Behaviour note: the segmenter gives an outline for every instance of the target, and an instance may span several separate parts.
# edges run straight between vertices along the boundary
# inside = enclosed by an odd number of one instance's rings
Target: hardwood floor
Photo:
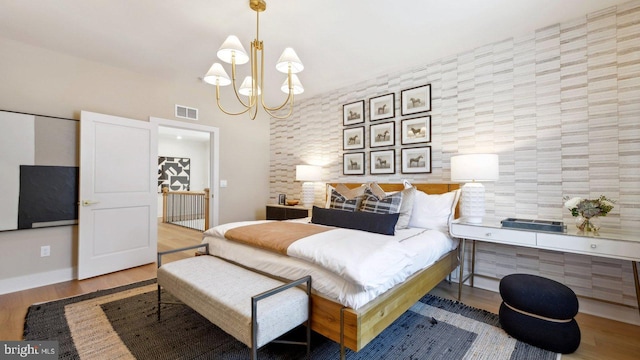
[[[33,304],[82,294],[127,284],[156,277],[156,264],[150,264],[139,267],[80,281],[75,280],[8,294],[0,295],[0,340],[21,340],[24,320],[28,307]],[[582,343],[574,354],[563,355],[563,359],[580,359],[599,360],[604,359],[637,360],[640,356],[640,326],[636,326],[580,313],[577,318],[582,334]],[[198,244],[202,236],[201,232],[171,225],[159,224],[159,251]],[[500,294],[480,289],[463,286],[462,301],[467,305],[497,313],[500,302]],[[430,292],[434,295],[454,300],[457,296],[457,285],[443,282]],[[193,251],[163,256],[163,262],[172,261],[193,255]]]

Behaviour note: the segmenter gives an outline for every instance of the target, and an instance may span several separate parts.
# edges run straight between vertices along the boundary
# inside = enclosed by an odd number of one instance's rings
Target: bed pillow
[[[330,191],[326,207],[329,208],[350,211],[356,211],[360,208],[366,186],[361,186],[350,190],[345,184],[337,184],[335,188],[328,186],[328,191]]]
[[[459,189],[442,194],[429,195],[421,191],[416,191],[413,207],[409,223],[409,227],[425,228],[438,230],[444,232],[448,232],[450,220],[451,222],[455,214],[455,210],[459,197]]]
[[[403,229],[408,228],[415,200],[415,194],[417,190],[413,187],[406,189],[402,191],[402,200],[399,212],[400,214],[396,229]]]
[[[369,187],[367,187],[364,193],[362,203],[360,207],[360,212],[366,212],[382,214],[388,214],[399,213],[402,201],[402,192],[398,192],[388,196],[381,198],[375,195]]]
[[[315,224],[325,225],[358,230],[387,235],[395,235],[395,227],[398,220],[399,214],[384,214],[361,212],[354,212],[335,209],[327,209],[314,206],[312,212],[312,217],[311,222]]]
[[[398,221],[396,225],[396,230],[409,228],[409,223],[414,201],[415,193],[416,189],[410,186],[401,191],[401,202],[400,207],[398,211],[400,215]],[[376,183],[370,183],[369,186],[372,193],[377,197],[378,201],[387,197],[395,195],[398,193],[397,191],[393,192],[386,192]],[[375,199],[369,199],[373,201]],[[361,209],[361,211],[367,211]]]

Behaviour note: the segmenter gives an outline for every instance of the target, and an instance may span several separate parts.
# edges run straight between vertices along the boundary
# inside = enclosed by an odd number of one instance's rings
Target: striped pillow
[[[347,196],[341,194],[337,191],[335,189],[331,189],[331,193],[330,197],[329,208],[343,210],[352,212],[356,211],[361,207],[361,203],[363,199],[363,196],[356,196],[352,198],[348,198]]]
[[[373,193],[368,187],[364,193],[362,204],[359,211],[376,213],[383,214],[392,214],[400,212],[400,207],[402,203],[403,194],[402,192],[398,192],[383,198],[380,198]]]

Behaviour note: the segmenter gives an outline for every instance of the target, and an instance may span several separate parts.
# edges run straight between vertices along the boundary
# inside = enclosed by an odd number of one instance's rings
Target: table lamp
[[[451,157],[451,181],[456,182],[466,182],[461,189],[461,194],[460,205],[461,215],[467,222],[474,223],[481,223],[482,219],[485,214],[485,189],[481,182],[492,181],[498,180],[499,174],[499,158],[497,154],[466,154]]]
[[[302,192],[301,205],[305,207],[311,207],[314,202],[314,186],[313,182],[321,180],[321,167],[317,166],[309,165],[296,165],[296,181],[302,181]]]

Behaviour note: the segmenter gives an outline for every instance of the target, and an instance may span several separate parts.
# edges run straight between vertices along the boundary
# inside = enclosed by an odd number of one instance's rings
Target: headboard
[[[428,194],[443,194],[455,190],[460,189],[460,184],[454,183],[411,183],[417,190],[422,191]],[[401,183],[377,183],[383,190],[387,192],[396,191],[400,191],[404,189],[404,185]],[[358,187],[362,185],[362,183],[341,183],[350,188],[354,188]],[[459,218],[459,203],[456,208],[455,218]],[[328,183],[326,184],[334,187],[339,183]],[[326,193],[325,197],[329,195]]]

